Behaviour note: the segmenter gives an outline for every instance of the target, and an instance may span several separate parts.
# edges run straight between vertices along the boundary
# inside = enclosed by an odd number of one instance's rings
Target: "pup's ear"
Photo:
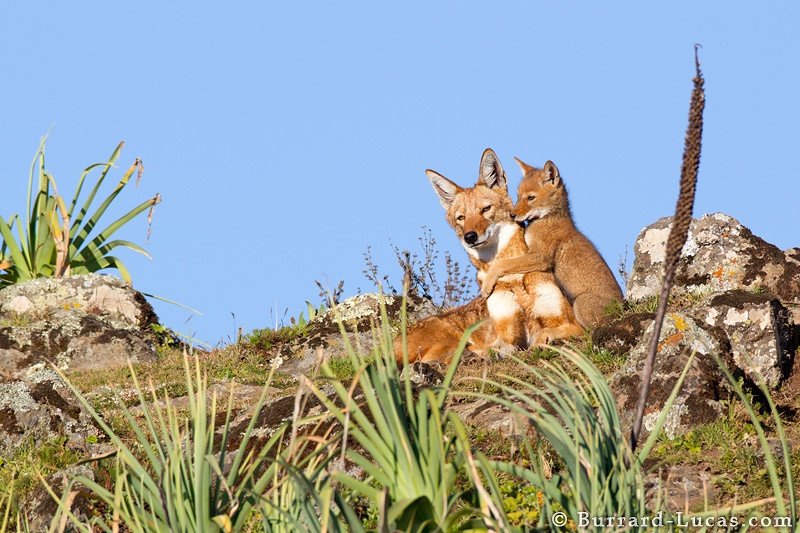
[[[531,171],[536,170],[536,168],[529,165],[525,163],[518,158],[514,157],[516,158],[514,158],[517,163],[522,171],[524,177],[527,173]]]
[[[443,176],[430,169],[426,170],[426,174],[439,198],[441,204],[445,210],[449,209],[457,193],[463,189]]]
[[[492,149],[488,148],[484,152],[481,159],[478,184],[482,183],[490,188],[498,187],[507,191],[507,181],[505,173],[496,155]]]
[[[559,172],[556,166],[552,161],[548,160],[545,164],[543,170],[545,177],[545,183],[549,182],[555,186],[561,185],[561,180]]]

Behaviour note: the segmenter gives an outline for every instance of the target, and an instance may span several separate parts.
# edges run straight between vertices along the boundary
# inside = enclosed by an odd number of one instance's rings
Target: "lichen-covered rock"
[[[754,380],[757,373],[769,388],[776,388],[787,374],[797,342],[790,313],[780,302],[800,302],[800,249],[792,248],[784,252],[753,234],[732,217],[719,213],[692,220],[671,293],[670,309],[684,311],[706,330],[715,332],[720,342],[728,347],[732,365],[743,371],[745,376]],[[662,218],[641,232],[635,246],[636,257],[628,285],[628,299],[637,300],[658,295],[663,275],[665,247],[672,222],[672,218]]]
[[[695,313],[695,317],[706,327],[719,328],[725,332],[730,344],[730,350],[734,364],[756,383],[758,374],[769,388],[775,389],[789,370],[791,360],[789,351],[790,333],[786,309],[771,295],[754,293],[740,290],[734,290],[715,296],[706,307],[699,308]]]
[[[0,381],[21,379],[32,366],[54,363],[63,370],[87,370],[116,368],[126,366],[128,361],[137,362],[152,361],[156,359],[155,342],[150,333],[136,328],[119,328],[97,317],[80,313],[58,311],[48,319],[23,326],[0,328]]]
[[[381,321],[381,295],[377,293],[367,293],[346,299],[334,308],[319,315],[310,324],[311,330],[300,342],[283,347],[281,354],[283,362],[279,369],[283,373],[292,375],[307,374],[313,370],[319,358],[320,353],[325,360],[347,356],[346,345],[340,330],[340,321],[344,326],[349,344],[361,353],[367,354],[373,350],[373,327],[379,328]],[[409,294],[406,311],[408,323],[412,323],[437,313],[430,300]],[[383,296],[387,316],[392,326],[400,325],[402,309],[402,297],[394,295]]]
[[[688,360],[692,352],[696,352],[682,387],[667,416],[663,431],[670,437],[684,434],[692,427],[714,421],[722,414],[721,400],[728,395],[728,385],[710,353],[724,354],[726,350],[715,337],[703,329],[689,316],[681,313],[669,313],[665,318],[660,337],[643,424],[643,434],[651,431]],[[615,392],[623,426],[627,428],[631,427],[641,385],[641,376],[653,326],[652,322],[638,343],[632,350],[627,363],[613,378],[611,386]]]
[[[13,456],[16,450],[21,446],[31,442],[35,445],[63,435],[68,438],[68,446],[85,449],[89,435],[94,440],[102,434],[90,415],[77,400],[57,373],[48,369],[41,369],[32,372],[22,381],[0,383],[0,458],[8,459]]]
[[[62,369],[78,370],[109,369],[124,366],[131,362],[155,361],[157,353],[155,339],[149,325],[158,322],[152,308],[140,294],[116,278],[92,274],[58,279],[37,279],[15,285],[0,291],[0,381],[21,380],[29,368],[54,363]]]
[[[676,274],[673,294],[700,297],[736,289],[749,290],[761,290],[775,294],[783,301],[800,301],[800,249],[792,248],[784,252],[773,245],[754,235],[734,218],[722,213],[715,213],[692,221]],[[627,288],[627,298],[635,300],[658,295],[662,281],[666,242],[671,227],[672,217],[661,219],[641,231],[634,248],[635,259]]]
[[[62,310],[68,311],[81,310],[88,314],[103,316],[109,320],[121,322],[143,329],[157,322],[157,317],[152,308],[143,295],[119,279],[111,276],[95,274],[87,274],[60,278],[39,278],[10,286],[0,292],[0,315],[19,317],[18,320],[35,320],[50,316],[57,311]]]

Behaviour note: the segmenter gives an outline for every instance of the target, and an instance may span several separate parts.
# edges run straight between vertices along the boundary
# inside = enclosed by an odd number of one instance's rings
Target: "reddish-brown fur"
[[[604,321],[606,316],[605,309],[615,301],[622,302],[623,296],[620,287],[607,264],[591,242],[575,227],[570,211],[567,192],[557,168],[551,161],[547,161],[543,169],[534,168],[516,159],[524,174],[518,190],[518,201],[511,213],[514,219],[519,223],[529,222],[524,234],[529,253],[513,259],[493,262],[481,288],[484,294],[492,294],[497,280],[510,274],[523,274],[536,271],[552,271],[560,287],[573,306],[576,318],[583,327],[593,327]]]
[[[438,360],[445,361],[450,359],[467,325],[491,315],[491,323],[478,329],[471,337],[467,348],[472,351],[484,354],[487,348],[503,351],[524,348],[533,343],[545,343],[555,339],[580,334],[582,330],[575,320],[570,304],[560,291],[551,272],[531,272],[523,275],[513,275],[499,278],[493,294],[487,301],[479,300],[445,314],[422,321],[408,329],[409,362]],[[478,272],[478,281],[482,281],[494,260],[515,258],[528,252],[523,229],[509,219],[513,206],[507,191],[505,174],[494,153],[487,149],[482,157],[479,182],[472,188],[462,188],[435,172],[428,170],[428,176],[447,213],[447,219],[461,240]],[[402,344],[398,338],[395,348],[398,361],[402,361]]]

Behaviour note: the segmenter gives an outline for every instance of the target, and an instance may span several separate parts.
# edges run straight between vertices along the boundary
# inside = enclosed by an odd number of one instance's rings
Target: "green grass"
[[[686,434],[672,439],[662,436],[654,450],[653,459],[660,464],[671,465],[696,465],[708,470],[711,476],[711,483],[718,492],[716,500],[720,502],[757,500],[769,494],[772,489],[763,451],[755,438],[757,432],[751,421],[740,416],[744,413],[733,413],[733,408],[731,414],[725,418],[693,429]],[[795,450],[791,453],[794,476],[800,475],[800,450]],[[779,477],[785,477],[785,466],[779,463],[776,467]],[[766,425],[767,419],[762,417],[761,423]],[[769,433],[775,435],[774,430]]]
[[[26,313],[17,313],[12,311],[12,312],[5,315],[0,321],[0,327],[25,327],[30,325],[36,321],[35,317]]]
[[[716,456],[723,455],[732,449],[742,449],[741,443],[747,435],[753,435],[755,432],[751,423],[738,416],[732,408],[736,404],[730,404],[728,415],[720,420],[694,428],[684,435],[675,437],[671,439],[662,434],[654,450],[654,457],[672,464],[691,464],[708,460],[710,450],[717,450]],[[720,462],[720,469],[732,468],[733,464]]]
[[[262,351],[254,349],[247,344],[229,346],[220,350],[197,353],[211,383],[217,382],[234,381],[243,384],[262,385],[270,369],[271,361]],[[134,370],[145,383],[153,382],[158,390],[169,393],[171,397],[181,396],[187,392],[184,373],[182,349],[173,347],[160,347],[158,361],[150,363],[140,363],[133,366]],[[81,391],[86,392],[108,385],[127,388],[131,382],[131,372],[127,367],[118,369],[68,373],[68,376]],[[279,388],[290,388],[296,385],[296,380],[276,373],[272,386]],[[134,395],[129,395],[130,402],[136,402]]]
[[[13,482],[14,490],[8,497],[10,501],[10,523],[16,522],[17,514],[21,504],[39,483],[39,475],[46,477],[77,462],[85,457],[66,445],[67,437],[58,437],[35,445],[32,440],[19,448],[11,459],[4,461],[0,460],[0,487],[10,487]]]
[[[355,375],[356,369],[351,358],[347,356],[330,358],[327,363],[331,373],[336,379],[341,380],[352,379]]]
[[[244,337],[243,341],[247,344],[258,350],[268,350],[277,345],[289,342],[295,339],[300,338],[307,334],[309,330],[308,326],[291,325],[293,326],[286,326],[276,329],[267,328],[261,329],[255,329]]]
[[[625,315],[631,313],[655,313],[658,305],[658,296],[650,296],[637,300],[626,300],[622,302],[615,301],[604,309],[606,314],[611,320],[620,318]]]

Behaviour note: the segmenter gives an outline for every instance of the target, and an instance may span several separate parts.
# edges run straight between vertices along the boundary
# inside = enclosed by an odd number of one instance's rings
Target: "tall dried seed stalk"
[[[689,227],[691,222],[700,157],[703,122],[703,114],[705,103],[704,83],[698,58],[698,49],[699,45],[695,45],[695,57],[696,75],[693,79],[694,86],[691,98],[690,110],[681,170],[680,191],[672,223],[672,227],[668,237],[664,265],[664,274],[654,326],[642,375],[642,383],[633,422],[630,439],[631,451],[635,450],[640,433],[647,399],[649,394],[652,373],[660,335],[669,295],[674,279],[682,249],[687,239]]]

